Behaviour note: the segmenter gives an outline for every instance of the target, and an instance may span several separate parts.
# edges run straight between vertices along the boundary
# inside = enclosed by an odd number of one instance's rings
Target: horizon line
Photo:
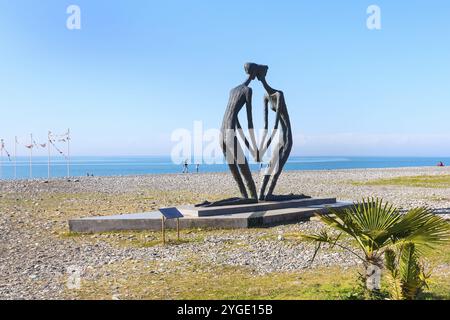
[[[357,157],[368,158],[366,157],[379,158],[381,157],[388,158],[409,157],[414,158],[436,158],[440,157],[445,158],[450,158],[450,154],[448,155],[303,155],[293,154],[288,158],[295,157],[306,157],[304,158],[313,157]],[[133,157],[171,157],[171,154],[136,154],[126,155],[100,154],[96,155],[82,154],[72,154],[71,157]],[[41,157],[42,158],[47,158],[47,155],[33,155],[33,158]],[[24,157],[29,158],[29,155],[25,154],[21,154],[16,157]],[[57,155],[52,155],[51,158],[64,158]],[[8,158],[4,153],[3,158]],[[192,158],[196,157],[193,154],[191,157]],[[11,155],[11,159],[15,157]]]

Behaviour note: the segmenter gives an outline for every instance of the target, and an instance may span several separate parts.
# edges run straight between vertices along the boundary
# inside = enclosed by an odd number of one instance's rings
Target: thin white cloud
[[[294,137],[294,153],[301,155],[355,155],[404,156],[450,156],[450,134],[406,134],[402,133],[394,134],[341,133],[323,134],[317,135],[299,134]]]

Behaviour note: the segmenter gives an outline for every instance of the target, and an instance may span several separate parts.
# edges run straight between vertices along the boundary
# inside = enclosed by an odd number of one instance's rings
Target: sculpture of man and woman
[[[227,163],[241,194],[241,198],[234,198],[222,200],[212,204],[208,202],[201,204],[210,206],[255,203],[259,201],[267,201],[284,200],[304,198],[304,195],[285,195],[275,196],[273,193],[284,166],[288,159],[293,145],[291,125],[283,91],[272,88],[267,82],[266,77],[269,66],[252,63],[245,63],[244,68],[248,78],[240,85],[231,90],[229,100],[222,122],[220,143]],[[255,79],[261,82],[266,92],[264,99],[264,133],[258,146],[255,137],[252,110],[252,88],[248,86]],[[250,170],[249,164],[239,140],[238,135],[256,162],[261,162],[271,143],[275,144],[269,165],[264,174],[258,192]],[[238,118],[239,112],[246,106],[249,140],[245,135]],[[275,114],[275,123],[270,135],[268,131],[268,117],[269,107]],[[275,137],[279,137],[274,143]]]

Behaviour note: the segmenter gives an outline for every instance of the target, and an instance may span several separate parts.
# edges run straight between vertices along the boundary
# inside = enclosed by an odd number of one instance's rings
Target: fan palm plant
[[[389,288],[389,292],[392,299],[399,300],[414,300],[423,290],[423,288],[427,287],[427,280],[431,274],[426,272],[424,264],[421,260],[420,256],[415,248],[414,243],[409,242],[395,249],[387,249],[385,252],[385,266],[387,270]]]
[[[439,244],[450,240],[450,226],[448,222],[434,214],[429,208],[417,208],[410,210],[405,214],[400,213],[394,206],[380,199],[369,198],[356,203],[350,208],[341,211],[330,209],[330,215],[317,215],[320,221],[337,231],[333,233],[323,230],[314,234],[302,235],[303,238],[317,243],[316,251],[314,255],[313,260],[320,248],[322,243],[329,243],[332,247],[337,246],[350,252],[363,262],[365,269],[364,279],[366,287],[371,292],[380,290],[381,270],[383,266],[383,255],[386,249],[410,242],[415,244],[418,252],[434,248]],[[359,251],[340,241],[342,234],[346,234],[355,240]]]

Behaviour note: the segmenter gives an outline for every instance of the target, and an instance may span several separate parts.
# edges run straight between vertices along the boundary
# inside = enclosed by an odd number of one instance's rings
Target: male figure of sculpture
[[[239,134],[245,142],[246,146],[256,159],[258,157],[257,144],[255,139],[252,112],[252,90],[249,85],[259,72],[260,65],[252,63],[245,63],[244,68],[248,76],[245,82],[231,90],[228,104],[225,112],[221,129],[220,139],[221,147],[230,170],[241,194],[242,198],[231,198],[212,203],[206,201],[198,206],[212,206],[251,203],[258,203],[258,198],[255,184],[246,158],[243,150],[238,140],[237,135]],[[245,137],[238,119],[238,114],[245,105],[251,145]]]
[[[254,130],[252,112],[252,89],[248,86],[255,78],[259,70],[259,66],[253,63],[246,63],[244,67],[245,71],[249,76],[244,83],[231,90],[228,105],[224,117],[221,129],[221,145],[225,158],[233,177],[238,185],[241,195],[245,199],[252,199],[257,203],[257,193],[255,184],[246,158],[237,138],[237,134],[243,131],[238,119],[238,114],[243,107],[246,106],[246,110],[248,126],[252,147],[244,137],[245,144],[253,153],[256,148],[256,140],[254,134]]]

